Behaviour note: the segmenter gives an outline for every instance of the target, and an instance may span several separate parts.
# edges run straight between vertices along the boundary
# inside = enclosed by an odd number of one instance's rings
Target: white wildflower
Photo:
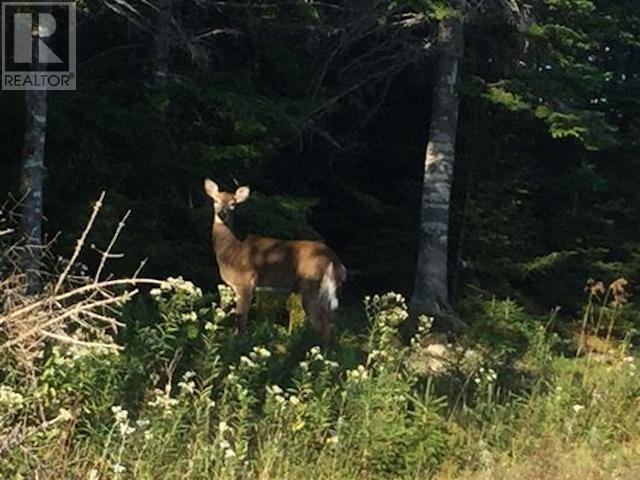
[[[332,435],[326,439],[326,443],[329,445],[337,445],[339,440],[338,435]]]
[[[581,411],[585,409],[586,408],[582,405],[578,404],[574,404],[572,407],[572,409],[575,413],[579,413]]]
[[[270,358],[271,356],[271,352],[267,349],[263,347],[254,347],[253,351],[257,354],[259,358],[264,359]]]
[[[255,362],[248,357],[243,355],[243,356],[240,357],[240,363],[245,365],[249,367],[249,368],[254,367],[256,366]]]
[[[206,322],[204,327],[205,331],[212,332],[214,332],[219,329],[219,327],[216,323],[212,322]]]
[[[195,392],[195,386],[196,388],[195,381],[191,380],[189,381],[182,381],[178,383],[178,387],[180,388],[183,393],[192,394]]]
[[[155,397],[149,402],[149,406],[155,407],[159,407],[168,412],[173,407],[178,404],[178,400],[170,397],[171,387],[168,383],[163,391],[159,389],[155,389],[154,392]]]
[[[169,287],[174,289],[177,291],[182,291],[187,293],[198,297],[202,296],[202,292],[200,288],[196,287],[192,282],[184,280],[183,277],[180,276],[176,278],[172,277],[168,277],[167,280]]]
[[[112,405],[111,410],[117,422],[119,423],[127,421],[128,417],[128,411],[124,409],[120,406],[113,406]]]
[[[68,410],[64,408],[60,408],[59,410],[58,417],[61,421],[68,421],[72,419],[73,417],[72,413]]]
[[[197,316],[196,312],[191,311],[191,312],[181,314],[181,319],[186,322],[193,322],[197,321]]]
[[[8,407],[17,407],[21,406],[24,402],[24,397],[19,393],[15,391],[10,387],[6,386],[0,386],[0,405]]]
[[[218,429],[221,435],[228,431],[232,431],[232,427],[229,426],[227,422],[223,420],[219,422]]]
[[[136,425],[141,429],[144,429],[149,426],[150,423],[149,420],[143,419],[139,419],[136,421]]]
[[[347,371],[347,378],[355,381],[367,379],[369,375],[368,372],[364,366],[365,365],[360,365],[355,369]]]
[[[276,384],[268,386],[267,387],[267,392],[275,395],[276,394],[282,394],[283,392],[282,388]]]

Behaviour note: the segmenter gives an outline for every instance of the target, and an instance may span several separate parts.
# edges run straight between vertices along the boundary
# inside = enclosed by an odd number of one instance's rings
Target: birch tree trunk
[[[439,58],[436,75],[428,143],[426,151],[421,203],[421,216],[418,259],[412,302],[415,306],[428,311],[450,310],[447,268],[450,200],[452,183],[458,118],[459,100],[456,89],[459,76],[459,65],[464,49],[463,21],[458,18],[448,18],[440,21],[438,35]]]
[[[172,0],[158,0],[158,10],[155,24],[154,47],[153,84],[154,88],[160,90],[166,87],[169,71],[169,61],[171,36],[171,18]]]
[[[40,267],[42,254],[43,188],[45,145],[47,122],[47,90],[27,90],[25,94],[25,110],[26,116],[21,187],[23,194],[23,203],[21,223],[22,231],[25,242],[25,249],[23,261],[26,276],[27,294],[37,293],[41,287]]]

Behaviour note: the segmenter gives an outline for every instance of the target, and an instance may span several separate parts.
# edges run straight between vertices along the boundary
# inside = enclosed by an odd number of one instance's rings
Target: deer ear
[[[250,189],[246,186],[242,186],[237,189],[234,195],[235,199],[237,203],[241,203],[245,201],[249,197],[250,193]]]
[[[206,179],[204,182],[204,188],[207,195],[215,200],[216,199],[218,199],[219,193],[219,188],[217,184],[213,181],[210,179]]]

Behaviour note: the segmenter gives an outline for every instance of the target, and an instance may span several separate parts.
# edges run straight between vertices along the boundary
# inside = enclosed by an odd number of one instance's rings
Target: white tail
[[[331,327],[330,321],[331,313],[338,305],[337,291],[346,278],[346,270],[335,253],[325,243],[314,241],[287,241],[250,235],[242,241],[237,238],[230,227],[232,214],[237,204],[244,202],[249,197],[250,191],[248,187],[240,187],[233,193],[220,191],[216,183],[209,179],[205,181],[205,191],[214,201],[214,218],[212,230],[213,247],[222,279],[234,290],[236,297],[236,307],[239,332],[246,328],[249,307],[256,287],[267,287],[287,289],[301,294],[305,312],[320,334],[325,345],[329,344]]]
[[[339,285],[346,280],[346,270],[342,264],[338,264],[337,268],[332,261],[327,267],[321,281],[320,288],[320,300],[332,311],[338,308],[339,302],[337,295]]]

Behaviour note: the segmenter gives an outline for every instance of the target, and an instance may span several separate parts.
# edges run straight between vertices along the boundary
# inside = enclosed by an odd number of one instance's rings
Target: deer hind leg
[[[320,305],[319,310],[319,322],[318,322],[320,326],[319,330],[321,338],[322,343],[325,349],[329,347],[331,342],[332,336],[331,311],[326,306]]]
[[[236,314],[237,330],[238,334],[242,334],[246,333],[248,316],[251,303],[253,296],[253,288],[247,287],[234,287],[236,299]]]
[[[331,341],[331,333],[330,310],[328,306],[323,304],[320,297],[320,293],[318,289],[309,289],[301,291],[303,307],[308,318],[320,336],[322,344],[327,349]]]

